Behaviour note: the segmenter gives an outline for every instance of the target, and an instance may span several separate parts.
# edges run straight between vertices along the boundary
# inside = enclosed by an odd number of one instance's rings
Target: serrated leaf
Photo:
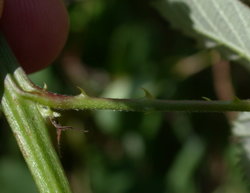
[[[163,4],[157,6],[160,10],[164,17],[165,17],[175,26],[183,30],[187,33],[197,38],[202,38],[204,40],[206,47],[221,46],[228,48],[228,50],[232,51],[236,55],[231,55],[232,58],[237,59],[239,55],[239,57],[250,61],[250,9],[244,4],[238,0],[164,0]]]

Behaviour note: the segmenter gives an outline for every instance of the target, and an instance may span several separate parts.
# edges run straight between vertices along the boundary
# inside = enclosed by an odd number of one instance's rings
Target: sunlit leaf
[[[183,30],[186,33],[194,37],[202,40],[206,47],[220,47],[227,48],[227,51],[230,51],[230,55],[231,59],[236,59],[241,58],[245,59],[249,61],[250,59],[250,9],[244,4],[238,0],[164,0],[163,5],[158,6],[163,16],[165,17],[176,27]]]

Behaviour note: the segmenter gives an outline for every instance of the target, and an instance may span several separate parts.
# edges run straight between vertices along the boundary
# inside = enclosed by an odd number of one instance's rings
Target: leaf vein
[[[226,26],[227,24],[230,30],[231,30],[235,37],[238,41],[238,42],[241,46],[243,49],[247,50],[246,46],[244,42],[241,38],[240,36],[228,20],[227,17],[226,17],[224,12],[223,9],[219,9],[221,8],[217,6],[219,6],[217,0],[213,1],[215,0],[213,0],[210,2],[214,4],[214,6],[218,9],[216,9],[221,16],[222,19],[224,19]]]

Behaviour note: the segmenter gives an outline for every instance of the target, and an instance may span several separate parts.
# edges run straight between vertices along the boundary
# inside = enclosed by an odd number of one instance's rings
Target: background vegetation
[[[164,18],[154,6],[154,0],[68,0],[67,2],[71,23],[71,29],[68,41],[64,51],[54,65],[40,72],[30,75],[31,79],[41,87],[45,81],[51,91],[72,95],[79,92],[76,86],[83,88],[89,95],[122,98],[136,98],[145,97],[142,88],[146,88],[155,98],[170,99],[200,99],[204,97],[215,99],[226,99],[222,96],[231,98],[236,96],[242,99],[250,97],[250,91],[248,87],[250,81],[249,72],[245,67],[234,62],[228,63],[223,59],[217,51],[209,49],[205,50],[195,41],[172,27],[168,21]],[[162,193],[188,193],[233,192],[242,193],[246,192],[246,186],[242,179],[240,165],[235,158],[235,142],[230,136],[230,124],[235,114],[202,113],[134,113],[103,111],[68,111],[63,113],[61,122],[65,125],[70,125],[85,131],[72,130],[63,133],[60,147],[57,146],[55,130],[51,125],[51,135],[59,154],[74,193],[149,193],[153,192]],[[1,119],[0,138],[0,193],[36,192],[36,188],[17,146],[13,136],[4,119]],[[217,76],[226,71],[226,79],[222,80]],[[218,63],[223,64],[222,70],[218,68]],[[222,85],[231,85],[225,90]]]

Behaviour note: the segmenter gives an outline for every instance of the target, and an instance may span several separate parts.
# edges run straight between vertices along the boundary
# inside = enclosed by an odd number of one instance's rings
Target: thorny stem
[[[167,111],[209,112],[242,111],[250,111],[250,100],[213,101],[206,100],[194,101],[181,101],[157,100],[148,98],[136,99],[118,99],[90,97],[82,91],[78,96],[68,96],[52,93],[36,86],[29,80],[21,68],[16,68],[17,62],[6,44],[0,36],[0,42],[2,45],[0,48],[0,77],[2,81],[5,80],[5,84],[0,85],[4,92],[1,103],[2,104],[4,113],[8,120],[18,142],[20,148],[35,180],[40,191],[43,192],[61,192],[66,193],[71,192],[66,178],[61,167],[58,159],[49,138],[46,128],[46,123],[41,113],[38,108],[39,104],[56,109],[65,110],[72,109],[87,110],[85,109],[98,110],[135,111],[140,112]]]
[[[27,162],[35,180],[41,192],[53,192],[57,190],[60,192],[70,192],[69,186],[61,168],[60,164],[49,139],[46,129],[46,125],[36,105],[42,105],[50,107],[54,109],[66,110],[70,109],[87,110],[85,109],[96,110],[136,111],[141,112],[168,111],[208,112],[243,111],[250,111],[250,100],[213,101],[208,100],[198,101],[193,100],[185,101],[162,100],[146,98],[138,99],[121,99],[101,98],[91,97],[82,91],[78,96],[68,96],[52,93],[36,86],[29,80],[20,67],[14,72],[15,67],[17,63],[6,43],[0,37],[0,41],[6,47],[0,50],[0,59],[1,73],[0,75],[2,82],[5,78],[5,86],[1,85],[5,90],[2,100],[3,110],[10,124],[24,156]],[[6,63],[11,65],[5,65]]]
[[[82,90],[82,93],[76,96],[67,96],[49,92],[32,84],[27,78],[20,68],[15,73],[20,74],[16,78],[20,81],[25,80],[29,85],[29,89],[25,91],[21,89],[16,85],[12,85],[20,96],[30,100],[35,101],[41,105],[48,106],[55,109],[66,110],[73,109],[80,110],[84,110],[88,109],[93,110],[105,110],[126,111],[143,112],[166,111],[177,111],[200,112],[214,112],[237,111],[250,111],[250,100],[241,100],[237,99],[228,101],[192,100],[164,100],[143,98],[141,99],[123,99],[101,98],[91,97],[87,95]]]
[[[13,73],[18,66],[18,63],[9,48],[3,37],[0,34],[0,84],[2,93],[1,102],[3,112],[8,121],[16,140],[36,183],[38,188],[41,193],[53,193],[57,192],[64,193],[70,193],[71,191],[68,182],[56,153],[50,139],[47,129],[48,125],[46,120],[40,113],[37,103],[26,99],[16,92],[16,84],[22,90],[28,90],[30,85],[23,81],[18,81],[21,79],[15,78],[19,76],[19,72],[16,71],[14,78]],[[24,77],[25,73],[20,71]]]

